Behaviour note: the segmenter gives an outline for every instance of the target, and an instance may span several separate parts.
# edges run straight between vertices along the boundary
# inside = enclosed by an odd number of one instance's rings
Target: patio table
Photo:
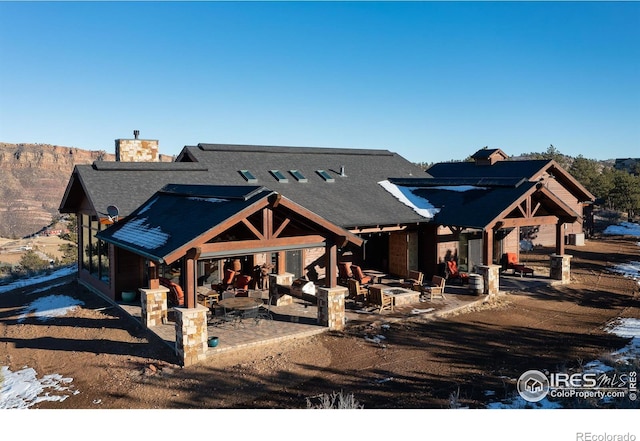
[[[239,311],[242,318],[256,317],[260,307],[263,303],[262,299],[260,299],[249,297],[231,297],[219,301],[218,304],[227,310]]]

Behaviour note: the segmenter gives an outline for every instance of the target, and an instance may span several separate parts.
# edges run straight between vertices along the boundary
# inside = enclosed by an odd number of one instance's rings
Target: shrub
[[[360,409],[365,408],[355,399],[353,394],[345,395],[342,391],[339,393],[333,392],[330,394],[322,394],[312,398],[317,398],[320,403],[313,405],[310,399],[306,398],[308,409]]]

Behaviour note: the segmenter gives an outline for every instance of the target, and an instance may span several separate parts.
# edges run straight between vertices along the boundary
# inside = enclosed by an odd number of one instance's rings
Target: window
[[[289,182],[285,175],[281,172],[278,170],[270,170],[270,172],[278,182],[284,183],[288,183]]]
[[[250,183],[255,183],[258,181],[257,180],[253,174],[248,170],[239,170],[239,172],[246,181]]]
[[[289,170],[289,172],[298,182],[305,183],[307,182],[307,178],[298,170]]]
[[[84,214],[80,217],[81,221],[81,229],[82,251],[81,264],[83,269],[87,270],[91,275],[106,283],[110,283],[110,272],[109,251],[108,244],[103,241],[96,238],[96,234],[107,227],[100,224],[96,216],[89,216]]]
[[[333,177],[327,172],[324,170],[317,170],[316,172],[327,182],[333,182],[335,181]]]

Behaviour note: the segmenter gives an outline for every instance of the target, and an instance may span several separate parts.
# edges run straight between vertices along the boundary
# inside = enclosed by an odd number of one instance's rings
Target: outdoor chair
[[[212,289],[216,290],[221,293],[228,289],[229,287],[233,285],[235,279],[237,274],[233,269],[227,268],[225,272],[224,278],[222,282],[218,284],[211,284]]]
[[[339,262],[338,265],[338,278],[339,283],[344,284],[346,284],[349,279],[353,277],[353,276],[351,268],[351,263],[349,262]]]
[[[237,277],[235,284],[236,297],[248,297],[249,284],[253,277],[246,275],[241,275]]]
[[[353,278],[357,280],[360,284],[365,285],[371,282],[372,281],[372,277],[364,274],[360,266],[351,264],[351,267]]]
[[[367,302],[374,306],[379,307],[379,313],[386,309],[394,311],[393,297],[385,294],[382,286],[377,286],[373,285],[368,287],[368,291]]]
[[[409,276],[402,284],[403,288],[411,289],[419,291],[421,286],[423,282],[423,273],[419,271],[409,270]]]
[[[521,277],[527,274],[533,276],[534,270],[531,268],[527,267],[523,264],[519,263],[517,257],[516,253],[504,253],[501,259],[501,269],[503,272],[509,269],[513,269],[513,274],[519,273]]]
[[[434,298],[438,297],[446,300],[444,293],[445,287],[445,278],[435,275],[432,278],[430,283],[422,285],[421,292],[429,295],[431,302]]]
[[[273,317],[271,311],[271,295],[268,296],[267,304],[265,305],[260,305],[257,315],[256,320],[257,322],[262,319],[269,320],[273,320]]]
[[[462,284],[468,283],[469,277],[467,273],[463,273],[459,272],[456,260],[448,260],[446,268],[446,277],[447,281],[458,281]]]
[[[354,279],[348,279],[348,287],[349,297],[355,301],[359,301],[366,302],[367,300],[368,288],[362,287],[358,281]]]
[[[179,307],[184,306],[184,293],[180,285],[164,277],[159,277],[159,284],[169,289],[168,300],[170,304],[174,305]]]

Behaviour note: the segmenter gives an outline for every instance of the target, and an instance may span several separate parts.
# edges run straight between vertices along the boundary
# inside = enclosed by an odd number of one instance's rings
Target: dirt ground
[[[60,402],[42,402],[32,407],[46,409],[286,409],[307,408],[308,398],[314,404],[318,395],[340,391],[352,395],[366,409],[450,409],[452,395],[462,407],[483,408],[486,402],[513,394],[517,377],[528,369],[557,371],[601,358],[626,344],[627,340],[605,332],[603,327],[616,317],[640,317],[638,282],[610,272],[611,265],[639,260],[638,238],[610,237],[588,241],[584,247],[568,247],[567,253],[573,255],[571,285],[545,286],[530,292],[510,292],[492,305],[434,320],[412,318],[399,323],[385,323],[384,317],[367,324],[352,325],[343,333],[332,333],[226,354],[185,369],[176,364],[173,352],[132,320],[70,279],[69,284],[30,294],[37,286],[0,294],[0,363],[15,372],[26,366],[36,369],[38,375],[57,374],[74,379],[71,388],[79,392]],[[43,321],[31,316],[19,322],[23,306],[41,296],[66,293],[86,303],[67,315]],[[549,250],[539,250],[521,256],[531,266],[548,270]],[[362,334],[369,329],[387,337],[380,344],[365,340]],[[495,391],[495,396],[487,397],[485,391]]]

